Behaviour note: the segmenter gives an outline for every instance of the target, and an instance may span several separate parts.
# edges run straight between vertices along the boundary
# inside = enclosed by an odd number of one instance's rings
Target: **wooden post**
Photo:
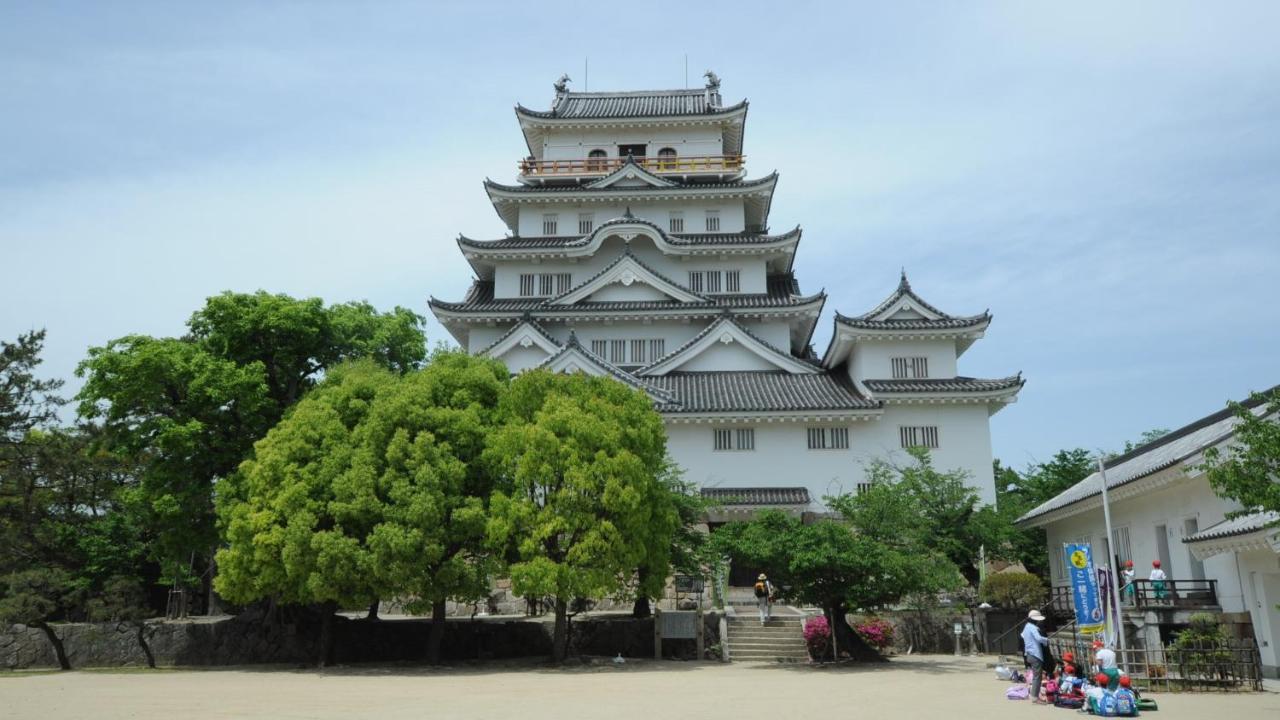
[[[662,657],[662,635],[661,612],[660,608],[655,607],[653,618],[654,624],[654,658],[660,660]]]

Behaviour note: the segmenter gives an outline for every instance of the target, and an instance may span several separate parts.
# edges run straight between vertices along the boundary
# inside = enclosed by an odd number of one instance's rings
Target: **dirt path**
[[[1066,720],[1078,714],[1003,699],[1005,684],[996,681],[982,660],[944,656],[915,656],[876,667],[817,669],[801,666],[733,665],[632,661],[618,668],[611,664],[555,669],[529,665],[435,670],[391,667],[346,667],[326,671],[275,669],[59,673],[0,677],[0,718],[19,720],[57,718],[108,720],[202,720],[215,718],[326,719],[518,718],[528,720],[695,718],[705,720],[885,718],[1019,718],[1045,716]],[[1159,720],[1226,718],[1237,720],[1280,718],[1280,694],[1233,694],[1229,695],[1159,695]]]

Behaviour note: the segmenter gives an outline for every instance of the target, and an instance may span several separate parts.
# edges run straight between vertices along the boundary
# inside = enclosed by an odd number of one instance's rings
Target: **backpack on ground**
[[[768,592],[766,584],[762,581],[758,581],[754,586],[754,593],[756,598],[764,598],[768,596]]]
[[[1115,698],[1115,711],[1117,716],[1126,717],[1136,716],[1138,714],[1137,701],[1132,691],[1122,688],[1114,692]]]

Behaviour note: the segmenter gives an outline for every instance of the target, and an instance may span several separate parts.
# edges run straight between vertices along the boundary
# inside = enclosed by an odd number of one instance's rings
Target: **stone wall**
[[[147,622],[144,634],[158,666],[217,666],[263,664],[313,664],[318,654],[318,626],[315,617],[301,617],[289,622],[265,623],[260,615],[245,615],[212,619]],[[449,621],[442,644],[442,657],[449,661],[548,656],[551,651],[552,620],[547,617],[525,620]],[[407,619],[368,621],[338,617],[334,618],[334,663],[423,662],[431,620]],[[55,624],[73,668],[96,667],[144,667],[147,659],[137,640],[137,626],[111,623]],[[575,619],[571,625],[571,650],[574,654],[637,657],[653,657],[653,620],[606,615]],[[0,669],[56,668],[56,658],[45,634],[37,628],[15,625],[0,631]],[[665,642],[665,657],[692,659],[695,654],[694,640]],[[706,648],[718,643],[718,614],[706,615]]]

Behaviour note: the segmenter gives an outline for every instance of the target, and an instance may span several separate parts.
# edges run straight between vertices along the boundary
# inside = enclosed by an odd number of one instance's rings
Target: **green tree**
[[[56,394],[63,384],[62,380],[37,378],[34,371],[42,361],[40,357],[46,333],[43,329],[19,335],[15,342],[0,341],[0,473],[4,468],[3,463],[10,457],[5,448],[11,449],[22,441],[31,429],[51,425],[56,421],[58,408],[66,402]]]
[[[491,502],[489,532],[492,542],[511,548],[514,559],[509,568],[515,593],[555,599],[553,659],[562,661],[567,654],[569,602],[581,597],[598,597],[623,591],[633,582],[636,568],[647,568],[650,583],[666,577],[677,514],[661,477],[667,466],[663,423],[647,396],[614,380],[583,375],[560,375],[545,371],[529,371],[514,379],[502,404],[504,423],[492,436],[486,455],[502,481]]]
[[[435,352],[426,368],[406,376],[376,399],[353,438],[357,448],[351,473],[378,489],[384,508],[381,522],[374,526],[368,541],[379,582],[410,600],[406,606],[411,612],[431,611],[432,620],[427,649],[428,662],[438,662],[445,626],[447,600],[472,601],[487,597],[497,557],[486,548],[487,504],[494,485],[489,466],[481,461],[487,437],[493,431],[497,407],[510,379],[502,363],[455,352]]]
[[[71,666],[62,642],[50,622],[81,602],[83,590],[70,574],[57,566],[42,565],[11,573],[0,578],[0,626],[23,624],[38,628],[45,634],[55,651],[56,658],[62,670],[70,670]]]
[[[218,486],[218,513],[228,546],[217,551],[218,574],[214,581],[217,592],[233,602],[246,603],[269,597],[283,603],[320,605],[322,616],[319,664],[327,664],[332,646],[331,619],[338,607],[365,606],[391,589],[381,584],[368,537],[385,514],[385,499],[378,494],[378,476],[354,465],[357,446],[354,436],[379,396],[395,385],[397,376],[367,361],[332,369],[325,382],[292,408],[285,419],[256,444],[254,456]]]
[[[1280,387],[1263,393],[1253,393],[1245,403],[1228,403],[1239,422],[1236,427],[1235,444],[1226,448],[1211,448],[1205,451],[1203,467],[1213,488],[1218,495],[1240,502],[1244,509],[1239,514],[1261,511],[1280,512]]]
[[[226,293],[211,298],[187,322],[189,332],[181,338],[123,337],[91,350],[76,372],[86,380],[79,395],[81,416],[104,424],[104,445],[120,455],[144,459],[141,487],[134,495],[136,510],[156,532],[152,552],[167,580],[189,584],[199,575],[207,584],[213,570],[208,565],[217,539],[212,500],[214,483],[231,475],[266,433],[300,397],[340,361],[366,357],[398,373],[416,367],[426,355],[420,317],[402,308],[380,314],[365,302],[326,306],[318,299],[298,299],[261,292],[251,294]]]

